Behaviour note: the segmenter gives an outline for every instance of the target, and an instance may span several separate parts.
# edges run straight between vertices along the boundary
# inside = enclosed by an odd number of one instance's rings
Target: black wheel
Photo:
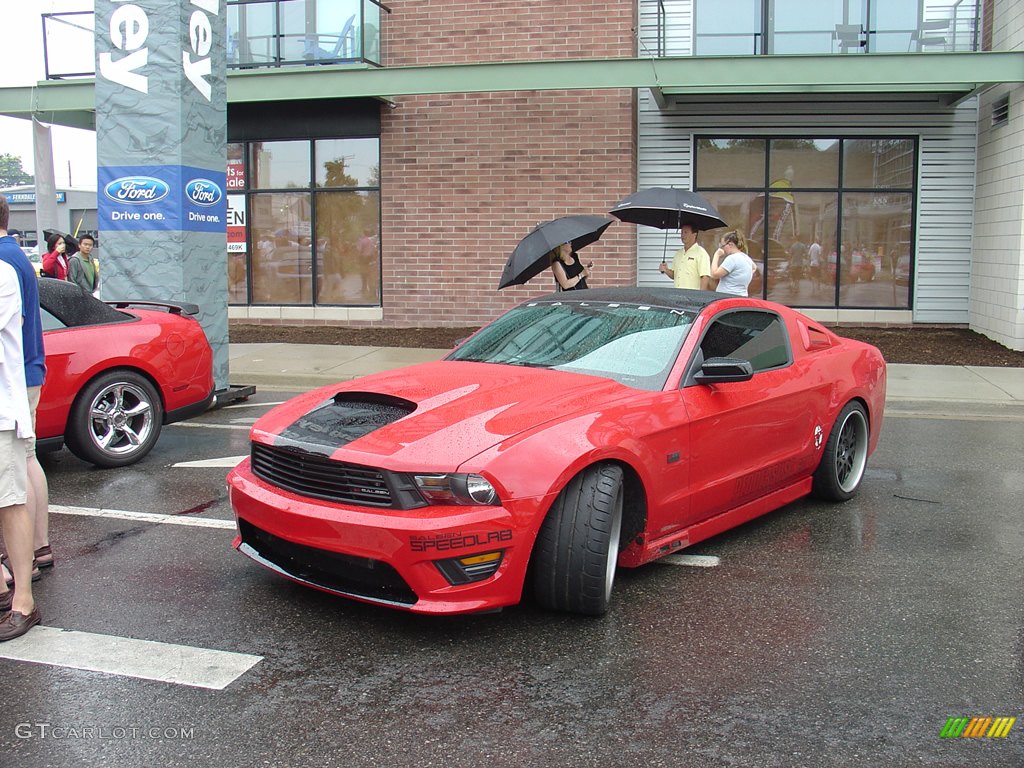
[[[834,501],[846,501],[854,496],[863,477],[867,459],[869,439],[869,430],[866,412],[860,403],[850,401],[841,411],[831,431],[819,465],[813,477],[813,492],[819,497]]]
[[[620,467],[610,464],[591,466],[571,480],[555,501],[542,526],[535,546],[532,565],[535,594],[539,603],[548,609],[590,615],[602,615],[607,611],[613,585],[620,545],[623,510],[623,473]]]
[[[78,395],[71,410],[65,436],[65,440],[70,450],[82,460],[104,467],[121,467],[137,462],[151,450],[161,431],[163,414],[161,401],[154,387],[146,378],[132,371],[123,370],[104,373],[91,381]]]

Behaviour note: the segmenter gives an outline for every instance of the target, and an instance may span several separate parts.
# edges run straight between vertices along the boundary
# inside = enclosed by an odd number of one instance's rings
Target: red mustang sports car
[[[378,374],[309,392],[273,409],[253,426],[250,457],[227,476],[238,527],[235,548],[287,578],[328,592],[417,612],[440,614],[492,610],[519,602],[527,589],[548,609],[596,615],[606,612],[617,566],[636,568],[810,494],[841,502],[855,495],[882,425],[887,365],[877,348],[842,338],[795,310],[760,300],[669,288],[593,290],[555,294],[521,304],[481,329],[441,361]]]
[[[41,278],[39,287],[47,372],[37,411],[36,431],[40,450],[57,449],[64,443],[81,459],[105,468],[129,465],[143,458],[155,444],[163,425],[201,414],[211,404],[214,394],[211,349],[200,323],[188,315],[198,312],[196,305],[143,302],[101,302],[70,282]]]

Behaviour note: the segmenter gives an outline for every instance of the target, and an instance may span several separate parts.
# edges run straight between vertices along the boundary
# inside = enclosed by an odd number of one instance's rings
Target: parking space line
[[[720,558],[716,556],[675,554],[666,556],[655,561],[655,562],[670,565],[674,565],[698,567],[717,567],[720,563]]]
[[[282,404],[287,401],[276,401],[274,402],[242,403],[224,406],[223,410],[243,408],[247,408],[270,407]]]
[[[36,626],[25,635],[0,645],[0,658],[29,662],[217,690],[222,690],[262,660],[261,656],[69,630],[46,626]]]
[[[233,468],[247,457],[248,459],[248,454],[240,456],[226,457],[203,460],[181,462],[170,465],[173,467],[181,467],[204,468],[210,467],[217,468]]]
[[[225,529],[235,530],[235,521],[200,517],[138,512],[119,510],[57,505],[51,504],[49,508],[50,513],[131,520],[156,524],[164,524]]]
[[[172,427],[217,429],[249,431],[251,427],[250,425],[222,424],[216,423],[206,423],[194,421],[183,421],[169,425]]]

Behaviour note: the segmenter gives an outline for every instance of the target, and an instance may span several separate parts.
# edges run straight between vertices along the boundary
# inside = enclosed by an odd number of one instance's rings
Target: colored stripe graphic
[[[940,738],[1006,738],[1016,721],[1016,717],[972,717],[950,717],[946,722],[940,733]]]
[[[987,736],[991,738],[1005,738],[1009,733],[1016,720],[1015,716],[996,718],[992,727]]]

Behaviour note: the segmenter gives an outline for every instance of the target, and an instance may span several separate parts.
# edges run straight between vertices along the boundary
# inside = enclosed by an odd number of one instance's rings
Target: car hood
[[[465,461],[496,444],[533,427],[582,413],[597,411],[633,391],[614,381],[588,375],[514,366],[455,361],[440,361],[377,374],[310,392],[288,402],[268,413],[253,426],[252,436],[257,442],[314,453],[340,460],[401,471],[422,470],[452,471]]]

